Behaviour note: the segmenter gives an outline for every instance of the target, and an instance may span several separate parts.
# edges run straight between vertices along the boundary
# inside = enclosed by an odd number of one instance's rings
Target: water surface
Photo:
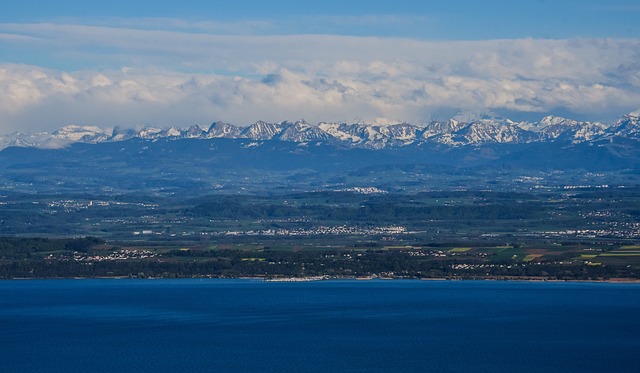
[[[139,371],[278,372],[288,371],[317,372],[336,371],[359,372],[640,372],[637,358],[640,347],[640,284],[495,282],[491,281],[327,281],[296,283],[278,283],[244,280],[0,280],[0,359],[3,372],[54,372],[58,371],[127,372]]]

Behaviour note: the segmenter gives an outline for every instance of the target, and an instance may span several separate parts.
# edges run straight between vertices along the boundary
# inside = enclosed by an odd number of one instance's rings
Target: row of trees
[[[120,276],[131,277],[228,277],[261,276],[270,277],[333,276],[366,276],[388,274],[399,277],[416,278],[438,277],[447,278],[529,277],[540,277],[552,279],[604,279],[614,277],[640,278],[640,272],[631,266],[589,266],[578,263],[569,265],[552,264],[538,265],[521,264],[487,267],[470,266],[464,269],[456,268],[456,264],[479,264],[488,262],[475,258],[432,258],[409,255],[405,252],[396,250],[318,250],[284,251],[264,249],[260,251],[222,250],[174,250],[154,258],[88,262],[71,260],[44,259],[42,255],[13,255],[12,260],[5,257],[0,262],[0,278],[34,277],[39,278]],[[71,250],[101,243],[93,238],[71,240],[23,239],[3,239],[3,252],[43,253],[51,249]],[[10,249],[6,249],[12,242],[18,244]],[[505,262],[501,264],[514,264]]]
[[[0,259],[19,259],[30,258],[33,254],[42,253],[71,252],[86,252],[92,247],[99,244],[103,244],[105,241],[94,237],[72,238],[55,239],[43,238],[0,237]]]

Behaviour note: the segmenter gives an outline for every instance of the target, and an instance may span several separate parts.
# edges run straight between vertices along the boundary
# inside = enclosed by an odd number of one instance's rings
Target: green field
[[[450,253],[463,253],[468,251],[472,249],[473,248],[465,247],[457,247],[449,250]]]

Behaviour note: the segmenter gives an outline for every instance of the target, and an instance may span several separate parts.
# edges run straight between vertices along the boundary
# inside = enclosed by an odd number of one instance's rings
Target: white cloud
[[[96,19],[92,25],[95,25],[112,28],[116,27],[119,28],[145,30],[167,30],[193,32],[245,35],[259,32],[261,33],[273,29],[275,26],[272,21],[262,20],[213,21],[209,20],[202,20],[198,21],[161,17],[145,17],[139,18],[131,17],[125,18],[111,17]]]
[[[504,110],[542,113],[555,110],[572,112],[584,117],[613,118],[639,107],[640,98],[640,40],[587,39],[573,40],[543,40],[535,39],[468,41],[426,41],[410,39],[320,35],[253,36],[130,29],[76,25],[38,24],[0,24],[0,45],[15,46],[14,40],[20,39],[20,48],[51,56],[60,63],[74,61],[87,68],[55,68],[18,64],[0,64],[0,88],[5,95],[0,102],[0,133],[24,129],[50,129],[73,123],[111,127],[115,125],[138,126],[143,124],[172,125],[206,124],[219,119],[242,125],[260,119],[273,121],[303,117],[309,121],[391,120],[420,122],[445,108],[472,110]]]

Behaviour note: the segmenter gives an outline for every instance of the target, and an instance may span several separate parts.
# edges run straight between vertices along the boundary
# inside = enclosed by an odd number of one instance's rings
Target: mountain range
[[[547,116],[536,122],[517,122],[501,118],[486,118],[465,122],[452,119],[445,121],[434,121],[422,126],[405,123],[386,125],[377,125],[362,123],[322,123],[312,125],[303,120],[272,123],[261,121],[242,127],[218,121],[205,128],[195,125],[185,129],[176,127],[165,129],[148,127],[138,130],[115,127],[111,132],[92,126],[69,125],[51,132],[27,133],[16,133],[0,137],[0,149],[14,146],[48,148],[61,148],[73,143],[97,143],[123,141],[136,138],[152,140],[161,139],[245,139],[257,141],[277,140],[298,143],[311,142],[366,149],[398,148],[411,145],[436,144],[453,147],[475,146],[485,144],[522,144],[544,142],[567,142],[572,144],[608,140],[618,137],[627,139],[640,140],[640,114],[635,112],[623,116],[613,124],[575,120],[554,116]]]
[[[15,134],[0,138],[0,191],[5,192],[198,194],[215,193],[265,193],[318,190],[343,190],[350,188],[375,188],[386,191],[416,191],[465,188],[499,190],[574,185],[636,185],[640,183],[640,115],[632,112],[610,125],[548,116],[537,122],[514,122],[506,119],[488,118],[467,122],[452,120],[432,122],[423,126],[402,123],[384,126],[359,123],[323,123],[312,125],[304,121],[272,123],[260,121],[244,127],[216,121],[206,129],[199,127],[161,129],[148,127],[141,130],[117,128],[109,131],[89,126],[67,126],[55,131],[32,134]]]

